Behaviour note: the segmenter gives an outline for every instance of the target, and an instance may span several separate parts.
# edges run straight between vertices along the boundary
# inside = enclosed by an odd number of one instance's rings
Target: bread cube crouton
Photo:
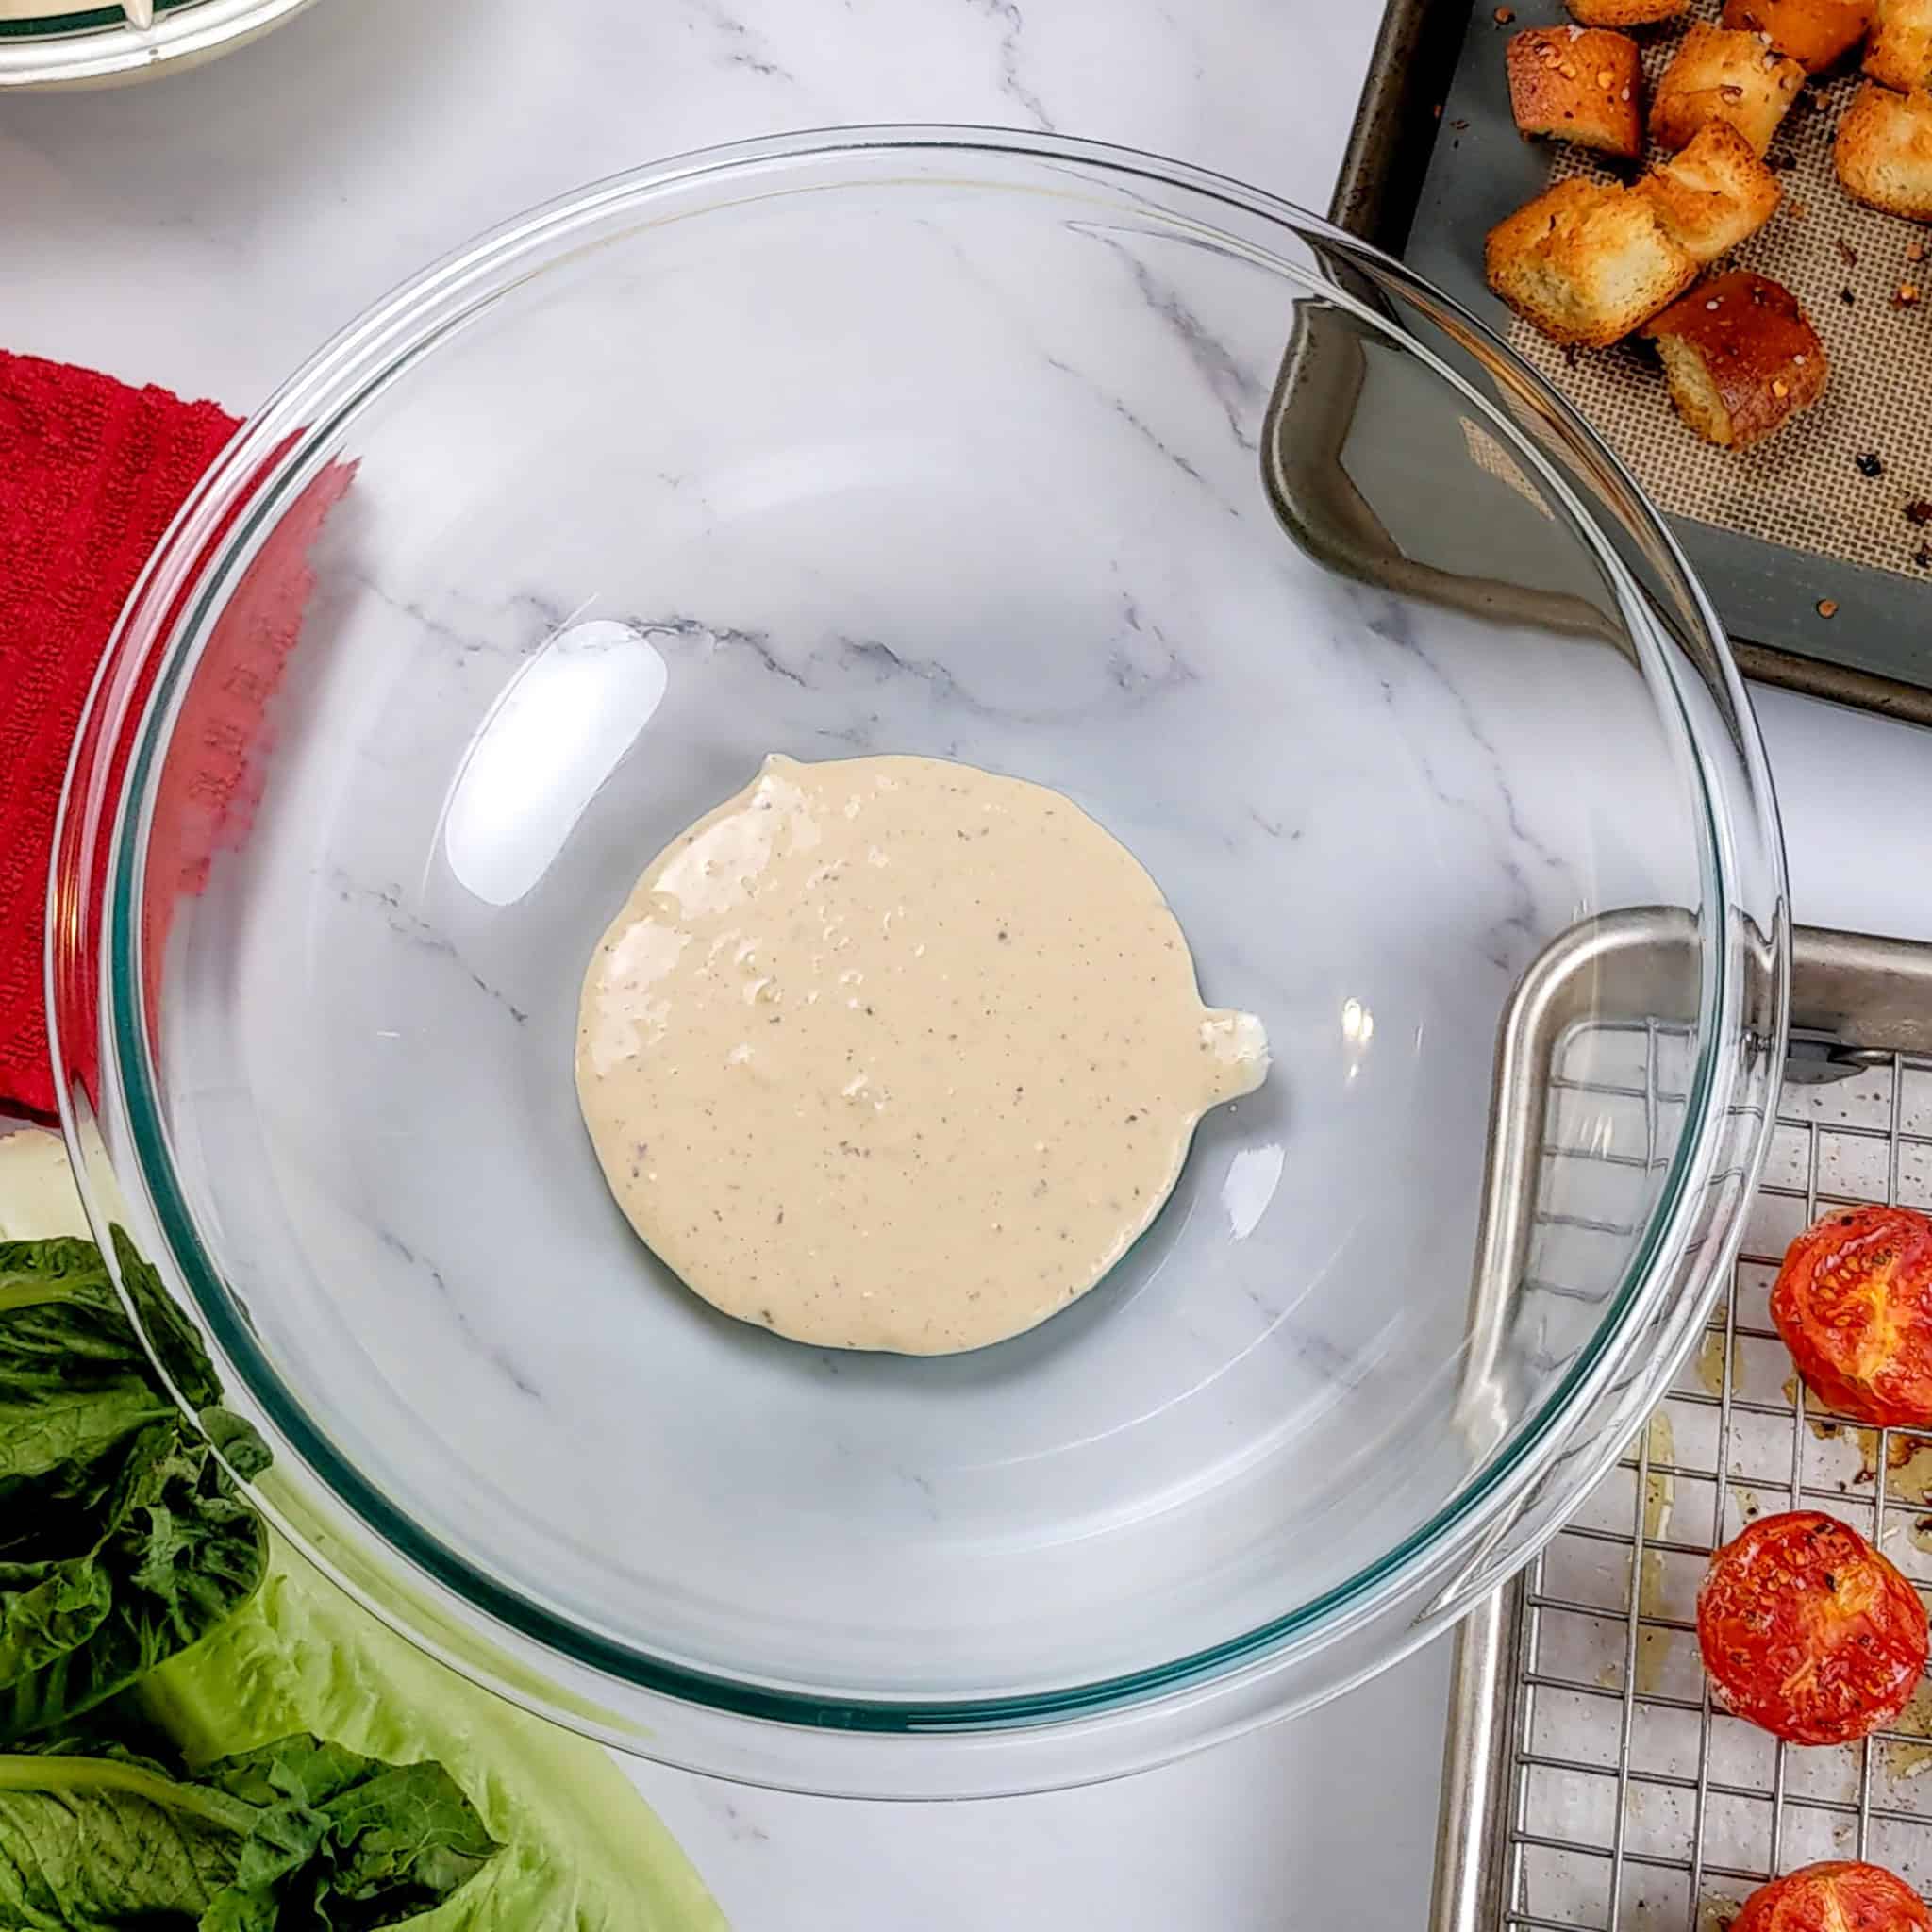
[[[1778,208],[1783,193],[1775,175],[1735,126],[1715,121],[1701,130],[1681,153],[1661,163],[1636,185],[1636,191],[1652,206],[1663,229],[1701,266],[1709,264],[1762,228]]]
[[[1674,406],[1700,437],[1727,448],[1741,449],[1763,440],[1818,399],[1824,390],[1829,370],[1824,346],[1790,291],[1752,272],[1735,271],[1701,284],[1653,319],[1643,332],[1657,342]]]
[[[1569,10],[1575,21],[1585,25],[1617,27],[1656,23],[1679,18],[1687,9],[1690,0],[1567,0]]]
[[[1698,264],[1664,229],[1649,202],[1633,190],[1574,178],[1557,184],[1497,225],[1487,238],[1486,273],[1490,288],[1532,324],[1557,341],[1601,347],[1620,340],[1694,281]]]
[[[1650,130],[1657,142],[1674,152],[1683,149],[1709,122],[1722,121],[1737,127],[1761,158],[1804,82],[1805,70],[1797,61],[1774,53],[1757,34],[1722,28],[1702,22],[1691,25],[1657,86],[1652,106]]]
[[[1628,159],[1640,158],[1643,149],[1641,54],[1636,42],[1619,32],[1558,27],[1525,31],[1512,38],[1506,56],[1512,108],[1517,127],[1524,136],[1556,138]]]
[[[1922,92],[1905,95],[1869,82],[1860,89],[1841,118],[1836,140],[1835,163],[1841,183],[1854,198],[1882,210],[1914,220],[1932,221],[1932,94]]]
[[[1874,81],[1903,92],[1932,87],[1932,0],[1877,0],[1876,18],[1864,60],[1864,72]]]
[[[1724,27],[1768,36],[1773,50],[1799,61],[1810,74],[1817,74],[1834,65],[1863,40],[1872,26],[1876,0],[1726,0],[1723,17]]]

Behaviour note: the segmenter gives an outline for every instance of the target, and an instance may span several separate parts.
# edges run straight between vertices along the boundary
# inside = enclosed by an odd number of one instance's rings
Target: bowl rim
[[[904,152],[1082,169],[1113,183],[1145,181],[1328,251],[1466,325],[1614,483],[1694,596],[1733,716],[1724,722],[1769,821],[1770,889],[1784,906],[1783,857],[1762,748],[1720,624],[1667,529],[1618,460],[1574,410],[1475,320],[1398,262],[1283,199],[1182,162],[1073,138],[964,126],[886,125],[801,132],[696,151],[596,182],[501,225],[405,283],[327,343],[253,416],[190,496],[128,600],[97,675],[63,791],[49,886],[48,1011],[61,1122],[92,1225],[109,1254],[108,1219],[88,1177],[90,1108],[60,1024],[91,919],[83,882],[105,850],[108,862],[98,955],[100,1106],[125,1118],[140,1196],[163,1241],[152,1259],[204,1324],[225,1372],[267,1412],[303,1474],[422,1584],[563,1661],[655,1697],[762,1724],[887,1735],[984,1733],[1081,1724],[1235,1678],[1368,1624],[1442,1554],[1452,1531],[1486,1547],[1541,1476],[1573,1424],[1629,1371],[1613,1344],[1640,1330],[1687,1249],[1740,1074],[1740,1053],[1722,1024],[1735,998],[1735,841],[1676,674],[1670,680],[1689,768],[1702,799],[1703,1007],[1687,1132],[1673,1156],[1652,1219],[1590,1341],[1547,1397],[1449,1500],[1373,1564],[1257,1628],[1163,1664],[1053,1690],[957,1699],[842,1694],[719,1675],[582,1627],[490,1576],[402,1514],[339,1456],[240,1320],[174,1171],[143,1022],[140,908],[152,784],[185,675],[252,547],[325,463],[327,442],[342,421],[470,311],[557,253],[593,243],[596,222],[699,184],[760,183],[795,162],[839,159],[864,170]],[[1218,229],[1216,238],[1362,320],[1430,366],[1564,505],[1600,561],[1634,601],[1636,589],[1601,527],[1521,427],[1411,335],[1323,275]],[[403,1633],[447,1656],[420,1618],[351,1581],[347,1586]],[[252,1485],[257,1505],[341,1581],[342,1569]],[[1647,1412],[1674,1364],[1659,1363],[1619,1401]],[[1428,1640],[1445,1621],[1424,1613],[1381,1664]],[[131,731],[134,743],[123,776],[93,754]],[[586,1729],[583,1712],[538,1699],[536,1707]],[[151,691],[136,704],[136,686],[158,645]],[[1748,1167],[1762,1165],[1770,1128],[1761,1124]],[[1704,1263],[1727,1263],[1721,1241]]]

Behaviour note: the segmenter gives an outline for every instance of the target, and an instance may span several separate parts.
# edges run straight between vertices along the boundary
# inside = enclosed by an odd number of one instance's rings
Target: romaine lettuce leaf
[[[394,1635],[268,1535],[162,1388],[92,1242],[65,1239],[0,1243],[0,1740],[58,1731],[74,1754],[107,1753],[165,1779],[158,1758],[207,1768],[316,1733],[364,1756],[427,1774],[443,1765],[505,1849],[458,1894],[411,1924],[411,1932],[722,1932],[724,1921],[677,1846],[606,1752],[475,1689]],[[63,1837],[51,1811],[40,1815],[35,1843],[55,1848],[41,1878],[66,1887],[65,1898],[28,1906],[7,1892],[5,1824],[0,1821],[0,1924],[46,1932],[120,1932],[125,1924],[185,1925],[215,1902],[204,1811],[218,1790],[160,1809],[108,1784],[85,1809],[88,1847]],[[119,1232],[116,1259],[149,1341],[232,1468],[253,1478],[268,1455],[249,1424],[219,1408],[220,1388],[199,1339]],[[253,1932],[275,1919],[222,1919],[218,1932]],[[102,1739],[133,1741],[143,1729],[144,1760]],[[315,1923],[343,1928],[379,1923],[338,1916]]]
[[[137,1925],[195,1926],[201,1932],[371,1932],[421,1918],[484,1871],[496,1849],[471,1806],[440,1765],[381,1763],[305,1734],[208,1766],[197,1778],[90,1735],[75,1735],[36,1752],[0,1756],[0,1923],[25,1932],[115,1932]]]
[[[257,1746],[287,1731],[313,1731],[372,1757],[397,1761],[429,1757],[447,1768],[504,1849],[473,1884],[410,1927],[410,1932],[724,1932],[725,1921],[676,1843],[602,1748],[529,1715],[475,1687],[397,1636],[277,1540],[260,1592],[206,1641],[142,1679],[137,1699],[194,1765]]]
[[[197,1641],[253,1593],[266,1569],[266,1528],[228,1478],[204,1436],[170,1400],[92,1242],[0,1242],[0,1744],[67,1724],[120,1691],[157,1663]],[[176,1384],[205,1407],[204,1425],[244,1474],[261,1466],[267,1453],[249,1425],[214,1408],[219,1385],[193,1332],[170,1309],[148,1324]],[[165,1301],[143,1265],[125,1248],[121,1259],[137,1299]]]

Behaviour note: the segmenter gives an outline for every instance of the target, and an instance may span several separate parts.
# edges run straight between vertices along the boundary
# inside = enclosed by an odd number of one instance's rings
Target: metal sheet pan
[[[1481,284],[1480,240],[1491,225],[1547,185],[1549,151],[1520,140],[1508,114],[1501,48],[1517,23],[1499,24],[1482,0],[1391,0],[1331,208],[1339,224],[1408,261],[1502,334],[1508,330],[1508,315]],[[1673,518],[1674,527],[1719,608],[1747,675],[1818,696],[1932,724],[1932,583],[1794,549],[1690,518]],[[1525,24],[1563,16],[1552,0],[1529,0],[1513,9]]]
[[[1873,1197],[1932,1204],[1932,947],[1800,928],[1793,957],[1793,1039],[1771,1161],[1732,1279],[1698,1353],[1621,1466],[1525,1574],[1491,1598],[1457,1633],[1432,1932],[1714,1932],[1764,1877],[1822,1857],[1873,1857],[1925,1889],[1932,1876],[1932,1685],[1893,1729],[1840,1750],[1791,1751],[1711,1707],[1689,1615],[1707,1552],[1762,1509],[1824,1507],[1871,1534],[1932,1595],[1932,1434],[1862,1431],[1810,1415],[1763,1306],[1785,1241],[1829,1202]],[[1541,1029],[1541,1084],[1498,1080],[1498,1130],[1518,1118],[1564,1079],[1561,1029]],[[1510,1247],[1534,1204],[1506,1186],[1485,1215],[1490,1244]],[[1642,1103],[1653,1109],[1674,1102],[1653,1054]],[[1494,1131],[1506,1183],[1511,1136]]]

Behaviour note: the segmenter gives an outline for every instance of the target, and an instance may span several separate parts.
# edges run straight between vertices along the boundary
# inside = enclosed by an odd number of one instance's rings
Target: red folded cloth
[[[48,1115],[56,1109],[43,996],[46,879],[59,793],[81,711],[111,630],[139,574],[193,485],[236,430],[239,421],[209,402],[188,403],[157,387],[136,390],[92,371],[0,353],[0,1109]],[[349,479],[346,466],[321,475],[270,536],[219,618],[177,721],[160,776],[150,842],[144,929],[152,977],[176,895],[200,891],[212,855],[244,827],[258,784],[266,711],[311,587],[306,553],[321,519]],[[83,1077],[92,1067],[92,1038],[69,1043]]]
[[[46,874],[62,779],[82,708],[112,626],[142,567],[192,487],[238,426],[238,420],[208,402],[186,403],[158,387],[137,390],[91,371],[0,353],[0,769],[6,776],[0,794],[0,1104],[48,1114],[55,1107],[43,998]]]

